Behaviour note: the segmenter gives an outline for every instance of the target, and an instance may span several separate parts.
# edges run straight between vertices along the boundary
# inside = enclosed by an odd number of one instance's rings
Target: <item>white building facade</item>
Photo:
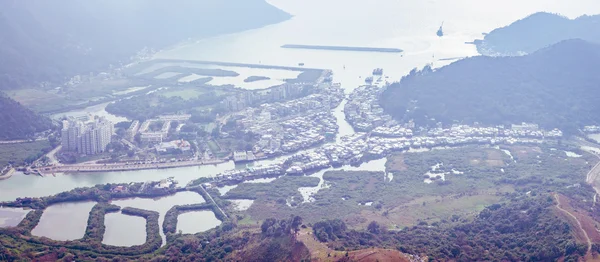
[[[92,155],[104,152],[107,146],[111,141],[112,135],[114,132],[114,127],[112,123],[104,118],[94,119],[94,122],[85,123],[74,119],[70,119],[67,121],[63,121],[62,140],[63,149],[65,150],[77,152],[81,154]]]

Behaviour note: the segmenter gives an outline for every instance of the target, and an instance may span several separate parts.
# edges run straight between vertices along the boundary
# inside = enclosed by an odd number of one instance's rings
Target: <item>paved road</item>
[[[95,172],[118,171],[128,171],[150,169],[159,169],[181,167],[189,166],[212,165],[227,162],[223,160],[195,160],[193,161],[170,162],[164,163],[136,164],[83,164],[53,166],[40,168],[39,171],[43,173],[52,173],[75,172]]]
[[[205,190],[204,186],[200,185],[199,187],[201,188],[210,199],[213,204],[218,208],[223,215],[228,218],[227,214],[222,210],[214,200],[210,194]]]
[[[3,140],[5,141],[0,141],[0,144],[13,144],[22,143],[26,143],[33,142],[30,140]],[[48,140],[48,138],[39,138],[32,141],[39,141]]]
[[[62,148],[62,145],[59,145],[51,151],[46,154],[48,155],[46,155],[49,159],[50,164],[55,165],[61,165],[57,159],[56,157],[56,153]]]
[[[600,176],[600,155],[599,155],[595,152],[591,150],[582,149],[585,151],[595,156],[599,160],[592,168],[588,173],[586,176],[586,182],[591,185],[592,185],[597,194],[600,194],[600,190],[596,185],[597,180]]]

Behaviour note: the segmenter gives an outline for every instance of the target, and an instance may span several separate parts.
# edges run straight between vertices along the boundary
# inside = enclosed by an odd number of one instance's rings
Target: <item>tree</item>
[[[117,161],[119,158],[119,154],[115,153],[113,153],[112,155],[111,153],[111,157],[110,155],[112,161]]]
[[[375,221],[373,221],[368,225],[367,229],[370,233],[374,234],[378,234],[382,233],[382,228],[380,224]]]
[[[270,228],[277,222],[276,219],[272,218],[267,218],[261,225],[261,231],[264,233],[266,233],[268,230]]]
[[[296,234],[297,234],[300,229],[300,227],[302,224],[302,218],[299,216],[292,216],[291,221],[292,219],[291,225],[295,235]]]
[[[214,138],[219,138],[220,136],[220,134],[219,127],[217,127],[213,129],[211,133],[211,136]]]

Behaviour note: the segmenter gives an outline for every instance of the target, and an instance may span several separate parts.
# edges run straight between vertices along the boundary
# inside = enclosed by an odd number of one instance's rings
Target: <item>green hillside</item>
[[[468,124],[477,122],[489,125],[527,122],[540,124],[544,129],[560,128],[564,131],[575,131],[585,125],[600,124],[600,104],[597,100],[600,95],[600,75],[597,70],[600,66],[600,46],[581,40],[567,40],[529,55],[518,57],[487,57],[483,56],[464,59],[434,71],[427,67],[420,71],[414,70],[399,82],[391,85],[380,98],[381,106],[396,119],[403,121],[414,119],[416,123],[422,126],[432,125],[438,122],[449,124],[458,122]]]

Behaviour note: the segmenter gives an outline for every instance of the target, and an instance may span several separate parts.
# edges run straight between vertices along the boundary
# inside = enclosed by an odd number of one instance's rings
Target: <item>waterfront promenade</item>
[[[42,167],[37,169],[42,175],[46,175],[56,173],[81,172],[97,172],[120,171],[128,171],[152,169],[160,169],[191,166],[212,165],[220,164],[228,161],[227,160],[215,159],[210,160],[199,160],[183,161],[167,162],[145,163],[133,163],[125,164],[121,163],[115,164],[83,164],[61,165]]]

